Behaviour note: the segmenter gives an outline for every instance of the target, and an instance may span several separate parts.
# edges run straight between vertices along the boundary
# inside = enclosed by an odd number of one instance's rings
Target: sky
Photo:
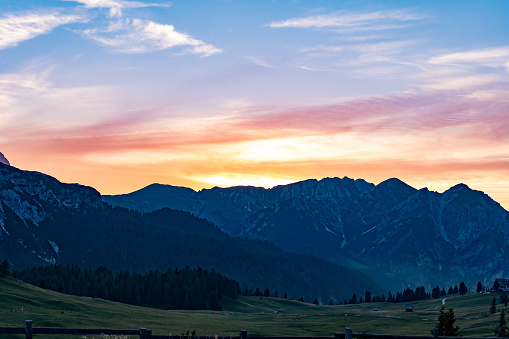
[[[173,0],[0,0],[0,150],[14,167],[46,173],[60,180],[92,186],[103,194],[125,194],[155,182],[197,189],[241,185],[270,187],[312,178],[337,177],[361,178],[376,184],[395,176],[417,189],[425,187],[441,192],[461,182],[486,193],[509,210],[509,1],[428,0],[424,1]]]

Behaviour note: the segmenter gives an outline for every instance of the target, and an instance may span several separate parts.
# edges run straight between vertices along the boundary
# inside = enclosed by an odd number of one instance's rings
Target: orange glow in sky
[[[350,2],[298,2],[284,0],[277,2],[240,1],[229,2],[161,1],[74,0],[51,1],[29,6],[13,0],[0,2],[0,150],[14,167],[46,173],[64,182],[76,182],[96,188],[102,194],[125,194],[155,182],[198,189],[216,186],[248,185],[270,187],[312,178],[339,177],[361,178],[376,184],[394,176],[414,187],[442,191],[461,182],[484,192],[509,209],[509,1],[473,2],[416,2],[409,8],[396,1]]]

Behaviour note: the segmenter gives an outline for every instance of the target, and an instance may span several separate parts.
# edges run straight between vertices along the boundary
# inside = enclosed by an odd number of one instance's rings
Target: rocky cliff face
[[[128,195],[103,197],[109,203],[147,211],[165,206],[185,210],[215,223],[231,235],[267,240],[271,241],[287,250],[316,255],[344,263],[349,262],[356,267],[365,267],[367,273],[376,272],[376,278],[396,280],[403,286],[422,284],[432,286],[441,283],[458,284],[462,279],[473,285],[479,281],[490,284],[495,277],[509,276],[509,262],[505,255],[509,250],[509,213],[483,192],[471,190],[468,186],[460,184],[441,194],[424,189],[417,190],[397,179],[390,179],[375,186],[362,180],[354,180],[347,178],[327,178],[322,180],[308,180],[293,184],[266,189],[250,187],[216,188],[197,192],[187,189],[176,189],[170,186],[154,185]],[[152,192],[156,188],[158,192],[156,197]]]
[[[89,207],[100,208],[103,204],[100,194],[92,188],[75,184],[64,184],[55,179],[42,173],[23,171],[0,163],[0,239],[4,244],[3,250],[8,251],[9,249],[27,257],[27,261],[36,261],[40,260],[53,263],[60,254],[61,250],[54,238],[48,238],[45,234],[47,230],[44,222],[61,218],[66,214],[82,211]]]

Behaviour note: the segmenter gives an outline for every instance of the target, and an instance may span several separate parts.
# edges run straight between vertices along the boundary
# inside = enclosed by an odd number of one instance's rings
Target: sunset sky
[[[395,176],[416,188],[426,187],[441,192],[460,182],[483,191],[509,209],[509,1],[430,1],[175,0],[170,2],[157,0],[0,0],[0,150],[14,167],[46,173],[64,182],[76,182],[94,187],[104,194],[128,193],[155,182],[201,189],[216,186],[250,185],[270,187],[311,178],[338,177],[362,178],[375,184]]]

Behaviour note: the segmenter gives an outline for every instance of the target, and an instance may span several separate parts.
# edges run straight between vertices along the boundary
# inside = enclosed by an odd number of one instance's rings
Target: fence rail
[[[229,337],[205,336],[174,336],[152,335],[152,331],[142,327],[138,330],[120,329],[84,329],[62,328],[46,328],[32,327],[32,320],[25,320],[25,327],[0,327],[0,334],[25,334],[25,339],[33,339],[33,334],[49,334],[78,335],[135,335],[142,339],[236,339],[248,339],[247,331],[241,330],[239,336]],[[344,333],[335,333],[333,337],[269,337],[249,336],[249,339],[351,339],[355,338],[362,339],[366,339],[370,338],[375,339],[509,339],[509,337],[460,337],[438,336],[438,329],[433,329],[434,336],[402,335],[368,334],[364,333],[353,333],[351,328],[346,327]]]

